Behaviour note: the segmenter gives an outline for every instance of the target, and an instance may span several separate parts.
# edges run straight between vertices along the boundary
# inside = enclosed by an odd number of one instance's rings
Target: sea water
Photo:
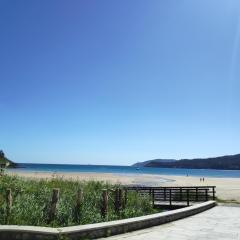
[[[140,167],[140,168],[129,166],[120,166],[98,165],[81,165],[59,164],[39,164],[23,163],[19,163],[17,168],[9,170],[12,171],[16,171],[39,172],[75,172],[73,173],[82,172],[104,173],[127,174],[152,174],[167,175],[190,176],[209,177],[236,178],[240,178],[240,170],[225,170],[203,169],[194,169],[172,168],[162,168]]]

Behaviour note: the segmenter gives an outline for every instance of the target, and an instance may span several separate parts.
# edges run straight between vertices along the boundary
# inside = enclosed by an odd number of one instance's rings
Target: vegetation
[[[150,167],[171,168],[179,168],[206,169],[215,169],[236,170],[240,170],[240,154],[235,154],[237,155],[221,156],[221,157],[198,159],[186,159],[176,160],[156,159],[134,164],[134,166]]]
[[[127,202],[124,208],[121,208],[119,212],[116,212],[114,205],[114,190],[119,187],[119,186],[97,181],[83,182],[62,179],[53,177],[51,180],[40,180],[26,179],[14,176],[3,175],[0,179],[0,224],[23,225],[48,226],[59,227],[83,224],[87,224],[100,222],[108,220],[114,220],[133,217],[155,213],[156,211],[152,206],[149,197],[140,197],[137,193],[129,192],[127,195]],[[49,209],[52,197],[53,188],[60,188],[60,197],[57,206],[56,214],[51,222],[49,222]],[[103,189],[108,189],[109,196],[108,211],[108,215],[107,219],[101,215],[102,199]],[[7,202],[8,197],[7,195],[8,189],[11,189],[12,195],[12,205],[11,210]],[[77,193],[81,188],[83,192],[83,199],[81,203],[77,205]]]
[[[216,201],[219,203],[230,204],[240,204],[240,201],[233,199],[223,199],[216,197]]]
[[[16,165],[16,164],[7,158],[2,150],[0,150],[0,168],[5,168],[9,166],[10,167],[15,167]]]

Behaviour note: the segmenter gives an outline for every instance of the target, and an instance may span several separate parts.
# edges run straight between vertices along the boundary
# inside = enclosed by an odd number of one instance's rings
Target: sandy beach
[[[13,172],[8,172],[8,174],[13,175],[17,175],[22,177],[33,178],[41,178],[48,179],[58,177],[65,179],[82,180],[87,181],[91,180],[106,181],[119,184],[128,185],[132,184],[136,185],[159,186],[216,186],[217,197],[223,200],[231,200],[240,201],[240,178],[205,178],[205,182],[201,182],[199,177],[184,176],[162,175],[140,174],[126,174],[100,173],[73,173],[67,172],[65,173],[61,172],[57,173],[49,172],[31,172],[15,171]]]

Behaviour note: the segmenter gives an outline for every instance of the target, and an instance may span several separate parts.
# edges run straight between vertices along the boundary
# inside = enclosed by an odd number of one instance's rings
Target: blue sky
[[[0,0],[0,146],[10,158],[18,162],[34,162],[127,165],[136,162],[156,158],[188,158],[213,156],[240,153],[240,93],[240,4],[238,0],[203,0],[199,1],[185,0],[130,0],[114,1],[110,0],[96,1],[92,0],[78,1],[47,0],[35,1]]]

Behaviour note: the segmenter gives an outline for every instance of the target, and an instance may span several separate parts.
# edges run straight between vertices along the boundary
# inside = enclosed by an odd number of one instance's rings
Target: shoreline
[[[114,184],[131,185],[139,185],[154,186],[158,186],[166,183],[167,182],[172,182],[175,180],[170,179],[169,176],[163,177],[160,175],[147,174],[121,173],[107,173],[85,172],[63,172],[51,171],[53,172],[47,171],[9,171],[5,172],[9,175],[15,175],[26,178],[41,179],[51,179],[56,177],[68,180],[85,181],[89,181],[93,180],[110,182]]]
[[[7,170],[7,175],[14,175],[26,178],[39,179],[50,179],[58,177],[64,179],[68,180],[85,181],[92,181],[90,180],[109,182],[114,184],[131,185],[158,186],[216,186],[217,198],[227,201],[240,201],[240,178],[206,177],[204,182],[200,181],[200,177],[190,176],[169,175],[151,174],[145,174],[137,173],[139,174],[119,173],[107,173],[85,172],[59,172],[25,171],[15,171]]]

